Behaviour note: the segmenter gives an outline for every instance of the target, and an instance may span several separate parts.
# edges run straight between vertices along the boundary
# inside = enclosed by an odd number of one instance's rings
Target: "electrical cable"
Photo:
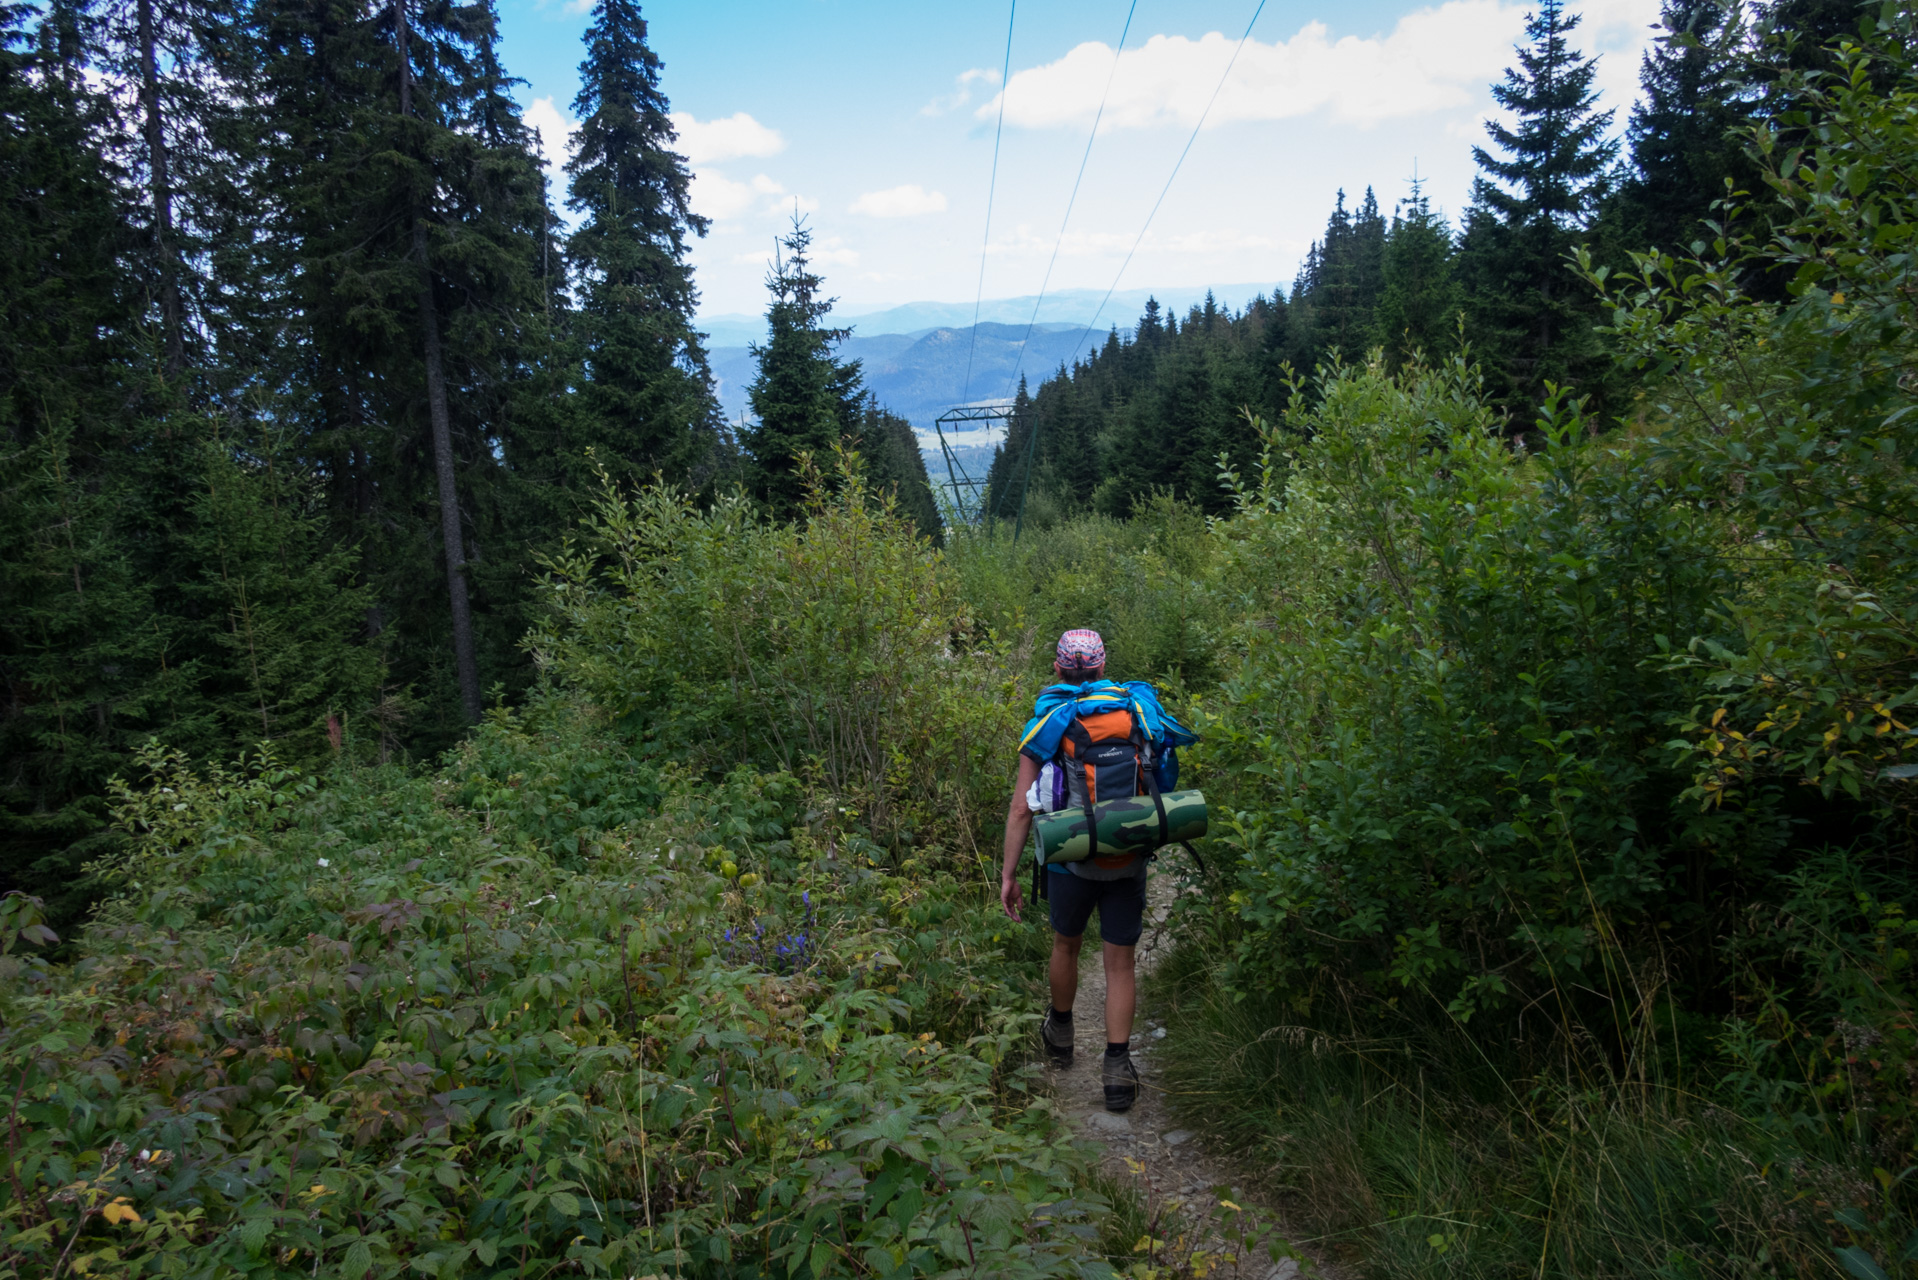
[[[1053,251],[1048,263],[1025,335],[1020,344],[1019,357],[1007,382],[1006,395],[1010,395],[1023,369],[1023,361],[1053,270],[1062,247],[1063,239],[1089,159],[1113,81],[1117,72],[1131,23],[1136,12],[1137,0],[1132,0],[1115,52],[1114,62],[1108,75],[1075,180],[1067,203]]]
[[[1112,296],[1162,204],[1227,80],[1267,1],[1260,0],[1194,129],[1147,216],[1139,234],[1125,258],[1105,296],[1089,321],[1079,343],[1066,363],[1068,368],[1072,366],[1097,320]]]
[[[970,332],[966,373],[962,403],[970,403],[970,384],[977,333],[978,318],[983,298],[983,286],[989,248],[991,219],[996,187],[996,173],[999,159],[1009,75],[1010,57],[1016,13],[1016,0],[1012,0],[1009,15],[1005,57],[1000,84],[999,107],[989,185],[984,237],[982,242],[981,263],[975,298],[975,311]]]

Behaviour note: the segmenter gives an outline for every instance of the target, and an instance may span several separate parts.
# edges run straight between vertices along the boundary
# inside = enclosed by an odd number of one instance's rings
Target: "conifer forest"
[[[1575,6],[1536,0],[1477,146],[1470,205],[1448,218],[1418,184],[1340,191],[1295,278],[1251,300],[1145,310],[1018,384],[1005,435],[969,508],[842,344],[817,224],[795,213],[769,271],[747,416],[722,415],[691,255],[703,235],[661,61],[636,0],[593,4],[563,183],[550,183],[487,0],[0,0],[0,1096],[6,1102],[0,1277],[1256,1277],[1918,1277],[1918,21],[1908,6],[1835,0],[1667,0],[1629,111],[1602,110]],[[1236,1179],[1216,1195],[1148,1195],[1069,1122],[1038,1050],[1051,929],[1001,910],[999,856],[1019,737],[1063,629],[1089,627],[1201,737],[1180,764],[1212,815],[1196,859],[1159,859],[1163,943],[1140,992],[1164,1105]]]

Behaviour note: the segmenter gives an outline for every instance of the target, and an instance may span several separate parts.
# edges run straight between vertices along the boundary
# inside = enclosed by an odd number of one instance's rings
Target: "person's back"
[[[1060,682],[1041,691],[1020,743],[1019,773],[1008,814],[1002,875],[1002,902],[1009,916],[1017,921],[1022,900],[1016,868],[1035,814],[1070,808],[1085,810],[1090,831],[1095,804],[1169,788],[1176,780],[1176,745],[1193,739],[1161,710],[1151,686],[1138,682],[1120,684],[1105,679],[1105,646],[1096,632],[1073,629],[1060,637],[1054,666]],[[1040,1033],[1055,1066],[1072,1064],[1072,1005],[1077,987],[1077,963],[1085,929],[1094,912],[1098,913],[1107,986],[1105,1014],[1107,1049],[1102,1072],[1107,1108],[1116,1111],[1128,1110],[1137,1094],[1137,1073],[1129,1057],[1129,1040],[1136,999],[1133,955],[1143,927],[1148,856],[1141,852],[1098,855],[1095,837],[1094,856],[1039,871],[1035,889],[1048,899],[1055,938],[1049,973],[1052,1001]]]

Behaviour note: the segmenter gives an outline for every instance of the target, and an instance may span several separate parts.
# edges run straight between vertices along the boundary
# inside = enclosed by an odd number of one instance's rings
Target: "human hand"
[[[1010,875],[1002,876],[1001,899],[1005,912],[1015,922],[1021,922],[1020,909],[1022,902],[1021,890],[1016,878]]]

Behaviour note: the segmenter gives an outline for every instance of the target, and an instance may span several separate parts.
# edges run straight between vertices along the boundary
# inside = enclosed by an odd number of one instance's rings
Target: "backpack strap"
[[[1169,842],[1169,821],[1166,813],[1160,788],[1157,781],[1157,762],[1150,743],[1145,742],[1143,728],[1135,710],[1135,737],[1140,747],[1140,755],[1147,789],[1154,802],[1159,825],[1158,844],[1160,848]]]

